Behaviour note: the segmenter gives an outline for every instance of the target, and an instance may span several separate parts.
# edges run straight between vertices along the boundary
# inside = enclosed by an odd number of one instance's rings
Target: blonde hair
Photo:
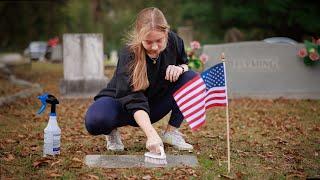
[[[142,10],[138,14],[132,30],[128,35],[127,39],[127,43],[126,43],[129,48],[134,54],[134,59],[129,67],[130,71],[131,84],[134,91],[144,90],[148,88],[149,84],[147,73],[146,59],[145,54],[145,50],[142,44],[143,38],[146,34],[153,30],[155,30],[163,32],[168,33],[170,28],[164,15],[158,8],[153,7],[149,7]]]

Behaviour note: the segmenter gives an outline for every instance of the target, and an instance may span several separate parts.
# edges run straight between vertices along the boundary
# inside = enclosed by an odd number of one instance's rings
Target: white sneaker
[[[113,129],[109,135],[106,135],[107,147],[108,150],[115,151],[122,151],[124,150],[124,146],[121,140],[121,137],[119,131],[116,129],[114,129],[114,131]]]
[[[166,132],[162,131],[161,136],[162,139],[164,143],[171,145],[175,148],[179,150],[192,150],[193,148],[194,147],[190,144],[185,142],[183,136],[185,136],[176,129],[176,130],[168,132]]]

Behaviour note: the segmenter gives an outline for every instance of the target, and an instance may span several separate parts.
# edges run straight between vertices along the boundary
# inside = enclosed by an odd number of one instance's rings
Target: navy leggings
[[[115,98],[105,96],[98,99],[90,106],[86,114],[85,119],[85,125],[88,132],[92,135],[99,135],[103,134],[105,135],[109,134],[112,130],[118,127],[129,125],[133,126],[138,127],[138,125],[135,121],[132,115],[127,112]],[[173,86],[171,86],[165,96],[154,102],[149,101],[150,115],[150,119],[152,124],[160,120],[172,110],[171,116],[169,122],[170,125],[179,128],[184,118],[177,105],[173,97],[173,93],[181,87],[187,82],[191,79],[196,76],[196,73],[192,71],[187,71],[181,75],[177,81],[173,83]]]

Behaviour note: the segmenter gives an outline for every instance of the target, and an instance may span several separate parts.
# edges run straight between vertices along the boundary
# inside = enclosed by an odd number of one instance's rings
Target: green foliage
[[[30,41],[45,40],[57,36],[61,38],[63,33],[104,33],[105,51],[108,52],[113,49],[118,49],[124,44],[123,39],[133,23],[137,13],[143,8],[153,6],[160,8],[165,14],[172,29],[176,30],[178,26],[192,25],[194,30],[194,38],[204,43],[218,43],[223,42],[224,35],[227,30],[234,27],[238,28],[245,34],[246,40],[256,40],[263,39],[270,36],[286,36],[301,41],[312,36],[319,36],[320,24],[318,20],[320,16],[320,11],[315,7],[319,7],[320,3],[316,1],[288,0],[237,1],[231,0],[204,0],[200,1],[188,0],[177,0],[167,1],[163,0],[155,1],[137,0],[133,1],[119,0],[63,0],[51,1],[10,1],[0,2],[0,24],[1,28],[0,45],[0,50],[22,50],[27,47]]]

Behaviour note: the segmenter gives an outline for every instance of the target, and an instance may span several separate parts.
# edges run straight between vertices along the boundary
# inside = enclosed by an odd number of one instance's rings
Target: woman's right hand
[[[164,147],[162,146],[164,146],[162,141],[158,134],[155,135],[147,139],[146,146],[147,149],[151,152],[156,153],[160,153],[160,146]]]
[[[151,124],[149,116],[144,110],[139,110],[134,113],[134,117],[137,123],[141,128],[143,130],[147,137],[146,147],[150,152],[159,153],[160,153],[160,146],[163,146],[163,143],[157,132]]]

